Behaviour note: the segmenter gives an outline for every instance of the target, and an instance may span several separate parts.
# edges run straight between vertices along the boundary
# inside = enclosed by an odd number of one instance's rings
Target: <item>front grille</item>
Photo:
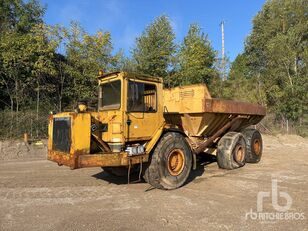
[[[52,140],[53,138],[53,144],[52,149],[58,151],[66,152],[69,153],[71,144],[71,121],[70,117],[62,117],[58,118],[54,118],[53,121],[53,135]]]

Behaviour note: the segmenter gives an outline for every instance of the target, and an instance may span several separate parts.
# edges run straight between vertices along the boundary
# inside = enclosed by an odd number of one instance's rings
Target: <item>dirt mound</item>
[[[20,140],[7,140],[5,141],[0,141],[0,160],[10,160],[17,159],[38,158],[46,158],[47,152],[47,140],[43,140],[41,141],[35,142],[29,145],[24,142]]]
[[[288,144],[308,144],[308,139],[297,135],[278,135],[277,138],[282,142]]]
[[[300,136],[294,135],[279,135],[275,136],[267,135],[262,135],[264,143],[265,146],[269,148],[270,147],[278,147],[287,146],[294,147],[298,147],[306,149],[307,148],[308,150],[308,139]]]

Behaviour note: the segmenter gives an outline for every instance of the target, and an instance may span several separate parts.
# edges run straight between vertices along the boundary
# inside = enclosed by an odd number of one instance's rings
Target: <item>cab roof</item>
[[[134,73],[135,72],[130,72],[116,71],[118,72],[114,72],[108,73],[102,76],[99,76],[98,79],[101,80],[105,78],[111,77],[114,76],[114,77],[122,75],[125,79],[125,77],[138,79],[143,80],[154,82],[157,82],[162,83],[163,81],[164,80],[160,77],[156,77],[144,74]]]

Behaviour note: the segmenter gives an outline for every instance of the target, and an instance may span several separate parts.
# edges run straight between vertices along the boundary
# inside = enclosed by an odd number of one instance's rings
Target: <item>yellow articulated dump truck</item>
[[[48,159],[62,165],[68,166],[72,169],[88,167],[102,167],[104,171],[117,176],[129,176],[131,171],[139,171],[139,176],[142,175],[145,181],[157,188],[164,189],[174,189],[183,185],[196,165],[196,155],[208,152],[215,154],[220,168],[233,169],[241,167],[248,163],[259,163],[262,153],[262,139],[260,133],[254,129],[247,129],[248,126],[257,124],[266,114],[265,107],[253,104],[212,98],[206,86],[201,84],[167,89],[163,89],[163,82],[162,78],[123,72],[116,72],[98,76],[99,88],[98,106],[96,110],[89,109],[85,103],[80,103],[77,110],[73,112],[64,112],[51,115],[49,121]]]

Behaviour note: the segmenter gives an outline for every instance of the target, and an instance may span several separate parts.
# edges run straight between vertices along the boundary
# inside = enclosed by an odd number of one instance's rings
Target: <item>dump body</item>
[[[206,86],[201,84],[199,85],[193,85],[168,89],[164,89],[164,116],[167,122],[171,124],[176,124],[190,137],[209,137],[213,135],[234,117],[241,116],[241,119],[234,123],[228,131],[238,131],[250,125],[254,125],[261,121],[266,113],[265,108],[259,105],[248,103],[212,98]]]

